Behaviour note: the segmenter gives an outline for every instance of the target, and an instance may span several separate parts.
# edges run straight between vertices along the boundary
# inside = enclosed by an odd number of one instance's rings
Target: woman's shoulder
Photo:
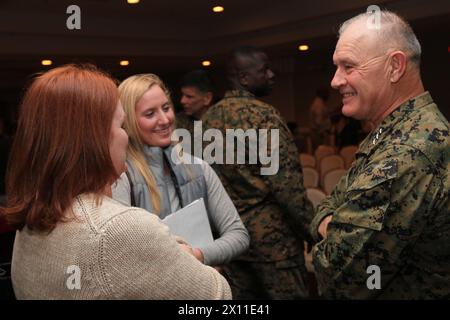
[[[207,184],[209,184],[213,182],[217,179],[218,179],[217,175],[214,170],[211,166],[208,161],[190,154],[186,153],[183,157],[183,164],[189,168],[193,169],[197,172],[197,176],[200,176],[204,178]]]
[[[96,198],[90,195],[84,195],[77,197],[77,202],[75,206],[75,212],[81,213],[87,215],[88,219],[86,219],[92,226],[96,230],[103,230],[107,225],[112,224],[122,223],[128,220],[137,218],[152,221],[159,218],[149,212],[143,209],[135,207],[127,206],[116,200],[106,196],[104,196],[97,200]]]
[[[198,156],[190,150],[184,149],[182,142],[172,147],[169,154],[171,158],[171,162],[176,165],[190,166],[202,168],[202,169],[210,165],[206,161],[201,158],[202,155]]]
[[[206,164],[206,162],[201,158],[196,156],[195,153],[189,152],[192,150],[186,150],[182,144],[177,144],[171,148],[167,155],[170,157],[170,162],[173,167],[181,167],[199,170],[203,170]]]

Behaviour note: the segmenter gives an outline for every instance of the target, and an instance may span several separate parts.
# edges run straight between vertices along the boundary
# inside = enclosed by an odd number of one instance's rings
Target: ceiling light
[[[202,62],[202,65],[206,67],[209,67],[211,65],[211,61],[206,60]]]
[[[122,60],[121,62],[120,60],[120,65],[123,66],[127,66],[131,63],[127,60]]]
[[[141,0],[127,0],[128,4],[138,4],[140,1]]]
[[[222,6],[216,6],[212,8],[213,12],[218,13],[222,12],[224,11],[224,7]]]
[[[301,45],[297,48],[301,51],[308,51],[309,50],[309,46],[307,45]]]
[[[53,60],[45,59],[41,61],[41,64],[44,66],[48,66],[52,65],[53,62],[51,61]]]

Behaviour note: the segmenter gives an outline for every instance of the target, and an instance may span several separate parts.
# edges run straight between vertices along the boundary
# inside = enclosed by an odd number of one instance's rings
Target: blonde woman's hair
[[[152,202],[153,210],[155,214],[159,214],[161,209],[161,199],[155,178],[146,161],[143,149],[145,144],[140,135],[136,114],[136,105],[143,95],[153,86],[159,86],[165,93],[171,105],[170,93],[160,78],[154,74],[140,74],[129,77],[119,85],[119,90],[120,100],[124,109],[126,116],[124,124],[124,128],[129,137],[129,144],[127,152],[128,158],[143,177],[148,187]]]

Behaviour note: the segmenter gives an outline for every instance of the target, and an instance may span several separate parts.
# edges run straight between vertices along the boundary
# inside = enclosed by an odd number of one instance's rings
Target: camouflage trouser
[[[302,258],[294,257],[287,260],[272,262],[258,262],[236,261],[229,263],[225,268],[226,275],[232,290],[233,295],[233,299],[239,300],[256,299],[286,300],[297,299],[307,299],[308,295],[307,272]]]

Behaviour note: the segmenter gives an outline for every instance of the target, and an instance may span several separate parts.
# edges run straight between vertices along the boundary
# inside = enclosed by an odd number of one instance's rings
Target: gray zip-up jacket
[[[198,248],[202,251],[204,258],[204,263],[208,265],[219,265],[228,262],[248,249],[250,239],[248,233],[239,216],[236,209],[215,172],[205,161],[195,158],[194,164],[176,163],[172,160],[173,145],[164,149],[157,147],[151,147],[145,146],[144,150],[147,162],[156,180],[161,199],[161,210],[158,217],[163,218],[196,200],[200,198],[204,199],[211,227],[216,238],[213,244]],[[129,175],[131,179],[135,205],[151,212],[154,212],[149,190],[142,176],[131,162],[127,161]],[[129,178],[124,173],[113,187],[113,198],[131,206],[131,188]],[[169,174],[164,174],[164,162],[168,164]]]

